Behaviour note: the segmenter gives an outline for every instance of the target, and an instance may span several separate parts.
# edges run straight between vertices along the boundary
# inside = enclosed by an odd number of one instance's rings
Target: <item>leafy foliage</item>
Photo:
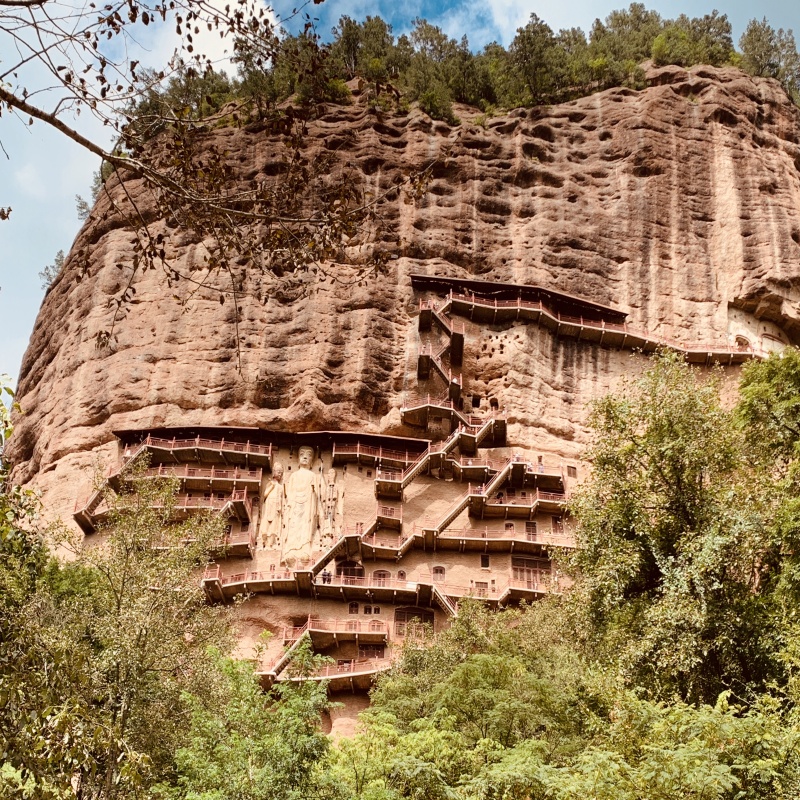
[[[42,289],[47,290],[59,275],[64,265],[65,255],[63,250],[59,250],[54,258],[53,264],[46,265],[38,275],[40,279]]]
[[[185,525],[172,524],[174,487],[132,476],[128,489],[112,505],[102,548],[89,543],[76,546],[74,560],[61,564],[51,559],[41,537],[12,524],[2,528],[3,566],[0,600],[4,608],[3,663],[0,673],[0,745],[12,777],[39,797],[77,796],[96,799],[135,796],[171,767],[173,754],[182,737],[189,711],[182,694],[189,689],[202,698],[214,693],[215,669],[207,654],[210,645],[224,646],[229,639],[223,617],[205,603],[194,573],[212,539],[221,534],[217,522],[198,518]]]
[[[675,692],[688,699],[710,702],[727,687],[740,691],[771,676],[769,653],[771,631],[763,613],[764,600],[758,590],[768,566],[763,558],[771,546],[764,527],[765,512],[743,458],[744,443],[731,413],[721,407],[717,379],[702,379],[673,354],[663,354],[641,380],[596,404],[593,421],[597,434],[591,453],[593,476],[576,496],[572,509],[579,521],[573,562],[580,579],[573,601],[584,610],[588,628],[599,646],[613,649],[633,680],[663,698]]]
[[[192,696],[188,698],[191,721],[186,743],[178,749],[175,758],[177,778],[172,786],[164,783],[154,790],[154,797],[175,800],[257,800],[268,797],[278,800],[302,800],[319,792],[317,765],[324,761],[330,742],[319,730],[320,715],[328,706],[326,686],[312,680],[282,683],[273,697],[264,694],[248,664],[220,659],[219,702],[211,708],[205,700]],[[307,662],[311,671],[317,666],[307,644],[295,658]]]
[[[773,29],[764,17],[761,21],[751,20],[739,42],[742,53],[742,67],[753,74],[763,77],[769,77],[778,79],[796,103],[800,101],[800,59],[792,30]]]
[[[573,641],[563,637],[565,609],[558,600],[496,615],[468,605],[450,630],[438,636],[429,648],[408,647],[400,665],[381,681],[373,696],[373,707],[362,717],[363,731],[351,740],[341,741],[332,755],[329,771],[345,797],[393,800],[404,797],[530,800],[596,798],[662,799],[678,797],[723,799],[789,797],[798,788],[798,727],[773,698],[765,696],[748,707],[734,705],[724,692],[713,704],[655,703],[620,685],[601,664],[592,664],[580,656]]]

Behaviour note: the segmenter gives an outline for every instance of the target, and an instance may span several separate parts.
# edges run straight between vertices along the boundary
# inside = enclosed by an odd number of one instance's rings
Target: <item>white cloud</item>
[[[498,37],[498,28],[494,19],[483,10],[478,11],[470,3],[451,10],[439,18],[429,20],[439,26],[450,37],[458,41],[465,35],[467,35],[472,51],[478,50]]]
[[[518,28],[524,26],[534,10],[528,0],[487,0],[487,5],[495,25],[501,34],[501,44],[508,46],[514,37]]]

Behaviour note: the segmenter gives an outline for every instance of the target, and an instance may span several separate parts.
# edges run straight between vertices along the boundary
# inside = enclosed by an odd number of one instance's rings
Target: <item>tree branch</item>
[[[127,164],[127,160],[108,153],[102,148],[67,125],[56,116],[28,103],[24,100],[0,85],[0,101],[4,101],[9,107],[14,108],[46,123],[91,152],[112,163]],[[5,1],[0,0],[0,4]]]

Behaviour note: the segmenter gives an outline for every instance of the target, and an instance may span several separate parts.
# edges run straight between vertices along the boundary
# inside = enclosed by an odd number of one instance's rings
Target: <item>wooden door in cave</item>
[[[432,610],[415,607],[396,608],[394,617],[395,629],[395,635],[401,637],[412,635],[420,635],[424,629],[424,626],[429,626],[432,630],[434,623],[434,615]]]
[[[544,559],[517,557],[512,557],[512,577],[514,581],[522,584],[527,588],[532,589],[536,589],[550,576],[550,564],[548,560]]]
[[[362,564],[358,562],[349,560],[344,560],[336,564],[336,574],[342,584],[349,585],[360,585],[364,583],[364,568]]]

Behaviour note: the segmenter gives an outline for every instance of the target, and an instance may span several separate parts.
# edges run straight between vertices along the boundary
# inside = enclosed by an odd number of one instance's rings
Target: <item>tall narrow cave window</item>
[[[432,573],[434,582],[440,583],[444,582],[445,578],[445,567],[438,566],[433,568]]]
[[[577,476],[577,468],[574,466],[568,466],[567,469],[567,476],[570,478],[576,478]]]
[[[480,564],[482,569],[490,569],[490,556],[487,554],[481,554],[480,560]]]
[[[359,612],[359,603],[355,602],[351,602],[348,606],[348,613],[351,614],[358,614]]]

